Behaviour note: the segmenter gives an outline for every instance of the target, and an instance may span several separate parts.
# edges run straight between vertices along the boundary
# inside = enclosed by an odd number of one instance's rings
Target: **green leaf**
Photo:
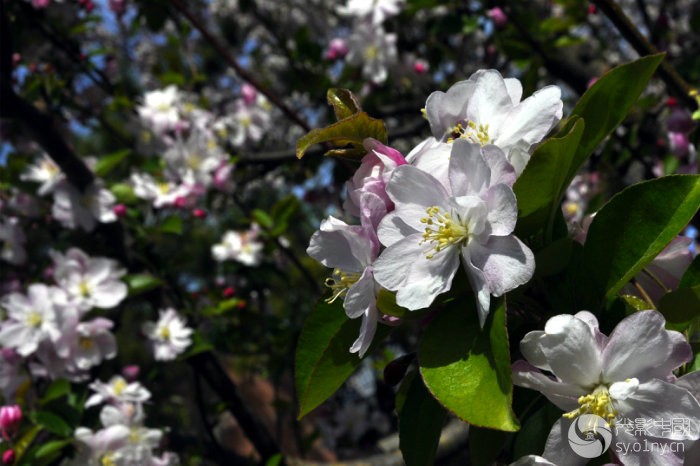
[[[400,447],[406,466],[429,466],[433,465],[447,411],[437,402],[426,388],[420,377],[412,377],[403,382],[409,384],[402,402],[399,412],[399,435]]]
[[[355,95],[350,91],[346,89],[332,88],[327,91],[327,98],[328,104],[332,106],[337,120],[341,120],[349,117],[357,113],[361,112],[361,107]]]
[[[255,221],[261,226],[265,229],[271,229],[274,224],[273,218],[266,212],[260,209],[254,209],[251,214]]]
[[[173,215],[166,218],[159,226],[158,230],[162,232],[177,235],[181,235],[183,230],[182,220],[179,216]]]
[[[668,322],[675,323],[682,323],[687,322],[700,315],[700,284],[692,287],[679,289],[666,294],[659,300],[658,310],[664,315]]]
[[[47,388],[41,400],[41,403],[44,404],[55,399],[60,398],[69,394],[71,390],[70,384],[67,380],[63,379],[59,379],[52,382]]]
[[[679,284],[679,288],[683,288],[695,286],[700,284],[700,253],[693,260],[690,265],[686,270],[681,279]]]
[[[22,457],[42,429],[41,426],[35,425],[25,432],[19,440],[15,441],[14,445],[14,449],[17,463],[21,464]]]
[[[516,431],[519,427],[518,421],[512,410],[512,387],[508,341],[505,319],[505,303],[503,299],[494,303],[484,327],[480,327],[473,299],[467,298],[452,301],[427,327],[418,348],[418,358],[421,374],[427,387],[440,403],[464,421],[477,426],[507,431]]]
[[[73,430],[66,421],[52,412],[44,411],[35,411],[30,415],[35,423],[45,428],[46,430],[62,437],[71,437]]]
[[[360,333],[360,319],[350,320],[345,314],[341,300],[336,300],[332,305],[320,300],[306,321],[298,342],[295,361],[295,378],[297,393],[299,400],[299,420],[332,395],[355,370],[361,364],[361,358],[356,354],[349,353],[349,349]],[[379,324],[373,344],[369,351],[390,332],[388,327]]]
[[[614,196],[598,213],[592,221],[584,248],[581,283],[586,284],[590,292],[585,301],[586,306],[595,307],[605,297],[612,297],[648,263],[656,257],[664,248],[691,220],[700,207],[700,175],[673,175],[632,185]]]
[[[568,125],[572,128],[561,137],[550,138],[536,149],[522,174],[518,179],[513,188],[517,198],[519,212],[518,231],[521,236],[529,236],[541,228],[552,228],[555,211],[560,208],[561,199],[571,180],[567,174],[573,170],[574,174],[578,170],[578,166],[572,167],[585,127],[584,121],[579,118],[572,118]]]
[[[634,295],[625,294],[621,296],[621,298],[629,308],[632,311],[637,311],[646,310],[650,308],[650,304],[644,300]]]
[[[327,127],[313,130],[308,133],[297,141],[296,150],[297,158],[301,159],[309,147],[315,144],[327,142],[331,143],[335,148],[326,152],[325,156],[335,156],[360,160],[366,153],[362,142],[367,138],[374,138],[383,143],[387,143],[387,132],[383,121],[369,117],[367,113],[361,112],[350,116]]]
[[[129,296],[137,295],[154,289],[162,285],[163,283],[160,279],[148,274],[137,274],[135,275],[128,275],[124,277],[129,289]]]
[[[132,186],[126,183],[115,183],[110,187],[110,191],[113,193],[116,198],[117,202],[127,204],[134,204],[138,202],[139,198],[135,194]]]
[[[568,185],[580,167],[603,139],[619,126],[644,89],[659,65],[663,61],[665,53],[645,57],[629,63],[616,67],[602,76],[588,89],[577,103],[570,117],[579,116],[585,120],[585,130],[575,157],[566,177]]]
[[[186,352],[179,356],[177,360],[184,360],[195,355],[209,351],[213,351],[214,347],[209,341],[203,338],[200,332],[195,330],[192,336],[192,344],[187,348]]]
[[[64,448],[69,445],[73,443],[73,439],[66,439],[64,440],[57,440],[48,442],[40,446],[34,451],[32,455],[34,459],[40,459],[56,453]]]
[[[106,175],[119,164],[125,160],[131,153],[131,149],[123,149],[110,154],[105,155],[99,158],[95,167],[95,174],[100,177],[104,177]]]
[[[408,310],[400,306],[396,302],[396,295],[395,293],[382,288],[379,292],[377,298],[377,308],[381,313],[397,317],[403,317]]]

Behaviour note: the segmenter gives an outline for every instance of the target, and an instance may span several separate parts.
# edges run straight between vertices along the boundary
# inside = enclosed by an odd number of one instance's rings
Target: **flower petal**
[[[535,268],[534,256],[530,249],[514,236],[491,236],[485,244],[481,244],[476,241],[470,241],[465,248],[469,250],[469,255],[474,266],[483,272],[485,281],[490,293],[497,297],[526,283],[531,279]]]
[[[536,367],[523,360],[520,360],[513,363],[511,368],[513,384],[522,387],[537,390],[548,398],[551,402],[564,411],[570,411],[578,408],[578,397],[586,394],[584,389],[578,386],[557,381],[540,372]]]
[[[478,195],[488,188],[491,178],[491,172],[489,167],[481,154],[480,145],[471,143],[464,139],[460,139],[453,142],[449,162],[449,181],[453,196],[456,197],[470,195]]]
[[[356,318],[364,314],[376,301],[375,292],[375,282],[372,273],[372,267],[366,267],[360,277],[348,290],[344,302],[344,308],[348,316],[352,319]]]
[[[673,370],[692,358],[692,349],[680,332],[666,330],[663,315],[656,311],[641,311],[624,318],[615,328],[603,352],[604,366],[603,376],[605,381],[613,382],[635,377],[642,382],[651,378],[667,378]]]
[[[490,188],[486,195],[488,210],[487,218],[491,226],[491,234],[497,236],[503,236],[510,235],[515,228],[518,216],[517,203],[515,195],[510,187],[504,184],[499,184]]]

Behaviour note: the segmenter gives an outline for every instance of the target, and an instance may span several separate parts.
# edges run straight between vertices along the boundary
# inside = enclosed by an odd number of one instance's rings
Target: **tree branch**
[[[295,110],[290,107],[274,93],[264,86],[250,73],[237,62],[222,43],[217,40],[200,19],[190,12],[180,0],[171,0],[171,4],[193,25],[219,54],[238,75],[242,79],[250,84],[269,99],[271,103],[277,107],[291,120],[301,127],[307,132],[311,130],[310,126]]]
[[[622,35],[638,53],[641,56],[651,55],[659,53],[658,49],[648,41],[635,25],[628,18],[617,3],[612,0],[591,0],[611,21]],[[683,101],[688,108],[695,108],[696,104],[695,100],[689,94],[691,88],[688,84],[668,61],[666,57],[657,70],[657,74],[667,85],[669,93],[673,94],[679,99]]]

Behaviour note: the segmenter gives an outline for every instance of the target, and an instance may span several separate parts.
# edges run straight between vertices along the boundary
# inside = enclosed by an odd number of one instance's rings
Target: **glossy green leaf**
[[[110,191],[114,194],[118,203],[132,204],[136,203],[140,200],[135,194],[132,186],[126,183],[115,183],[110,187]]]
[[[105,155],[99,158],[95,167],[95,174],[100,177],[104,177],[106,175],[118,165],[124,161],[131,153],[131,149],[124,149],[113,153]]]
[[[31,452],[34,459],[39,459],[44,458],[50,455],[54,455],[67,446],[73,444],[73,439],[68,439],[64,440],[57,440],[48,442],[40,446],[35,451]]]
[[[687,322],[697,317],[700,317],[700,285],[686,288],[681,288],[666,294],[661,298],[657,309],[664,315],[668,322],[675,323],[682,323]]]
[[[60,398],[64,396],[69,394],[71,390],[70,384],[67,380],[63,379],[59,379],[54,381],[49,385],[44,393],[44,395],[41,399],[41,403],[44,404],[55,399]]]
[[[254,209],[252,212],[252,216],[259,225],[266,229],[270,229],[274,226],[274,221],[272,217],[266,212],[260,209]]]
[[[410,377],[403,382],[408,385],[399,410],[399,435],[400,447],[406,466],[429,466],[433,465],[447,411],[438,403],[426,388],[420,377]]]
[[[519,216],[518,231],[521,236],[528,236],[534,233],[539,229],[552,226],[555,210],[560,208],[561,199],[570,182],[568,175],[575,161],[575,156],[583,134],[585,126],[584,121],[577,117],[569,121],[570,131],[561,137],[550,138],[536,149],[522,174],[518,179],[513,188],[518,201]],[[579,168],[574,166],[574,172]]]
[[[632,185],[614,196],[598,213],[591,224],[584,248],[581,283],[587,287],[589,294],[583,301],[587,306],[596,307],[604,297],[612,297],[649,262],[654,259],[675,236],[688,224],[700,207],[700,175],[674,175]]]
[[[387,132],[383,121],[369,117],[367,113],[361,112],[350,116],[326,127],[312,130],[297,141],[296,150],[297,158],[301,159],[309,147],[315,144],[328,142],[336,148],[325,152],[325,156],[335,156],[360,160],[366,153],[362,142],[367,138],[373,138],[385,143],[387,142]]]
[[[129,289],[129,296],[137,295],[154,289],[162,285],[163,283],[160,279],[148,274],[137,274],[135,275],[129,275],[124,277]]]
[[[327,91],[327,101],[333,108],[337,120],[342,120],[355,114],[361,112],[361,108],[359,102],[354,94],[350,91],[346,89],[332,88]]]
[[[575,157],[567,174],[567,186],[575,175],[577,171],[601,141],[620,125],[650,80],[659,64],[663,61],[665,54],[662,53],[641,58],[635,61],[619,66],[604,74],[588,89],[577,103],[570,117],[579,116],[585,120],[585,129]]]
[[[162,232],[177,235],[181,235],[183,230],[182,220],[179,216],[173,215],[166,218],[160,225],[158,229]]]
[[[48,431],[63,437],[68,437],[72,435],[73,430],[65,420],[53,413],[48,411],[35,411],[30,415],[35,423],[43,427]]]
[[[628,294],[625,294],[620,297],[626,305],[632,312],[637,311],[646,310],[650,309],[650,304],[643,299],[637,296]]]
[[[355,370],[362,362],[357,354],[350,353],[349,349],[359,334],[361,319],[350,320],[344,312],[342,300],[338,299],[332,305],[320,300],[306,321],[297,345],[295,364],[295,378],[299,407],[299,418],[303,417],[332,395]],[[378,325],[373,346],[389,333],[389,327]]]
[[[477,426],[507,431],[516,431],[519,427],[518,421],[512,410],[512,388],[509,348],[505,319],[505,305],[503,299],[491,304],[492,308],[484,328],[480,327],[474,303],[470,297],[451,302],[427,327],[418,348],[418,358],[421,374],[427,387],[440,403],[464,421]]]
[[[38,425],[34,425],[22,435],[19,439],[15,441],[14,446],[16,461],[18,464],[22,464],[22,462],[24,455],[38,434],[42,431],[42,427]]]
[[[695,286],[700,284],[700,253],[693,260],[690,265],[686,270],[681,279],[679,284],[679,288],[683,288]]]

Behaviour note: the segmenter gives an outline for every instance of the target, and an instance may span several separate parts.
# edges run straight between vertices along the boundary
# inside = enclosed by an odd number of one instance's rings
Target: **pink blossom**
[[[11,405],[9,406],[2,406],[0,409],[0,427],[2,430],[2,436],[8,441],[17,431],[21,423],[22,417],[22,409],[17,405]]]
[[[246,105],[251,105],[256,102],[257,94],[258,93],[255,87],[247,83],[244,83],[241,88],[241,95]]]
[[[348,47],[345,39],[341,38],[335,38],[330,41],[328,49],[326,53],[326,58],[330,60],[334,60],[339,59],[345,56],[348,52]]]
[[[13,450],[9,449],[4,452],[2,456],[2,461],[4,465],[10,465],[14,464],[15,460],[15,454]]]
[[[499,7],[495,7],[487,11],[488,16],[494,23],[498,27],[503,27],[507,24],[508,18],[504,11]]]

